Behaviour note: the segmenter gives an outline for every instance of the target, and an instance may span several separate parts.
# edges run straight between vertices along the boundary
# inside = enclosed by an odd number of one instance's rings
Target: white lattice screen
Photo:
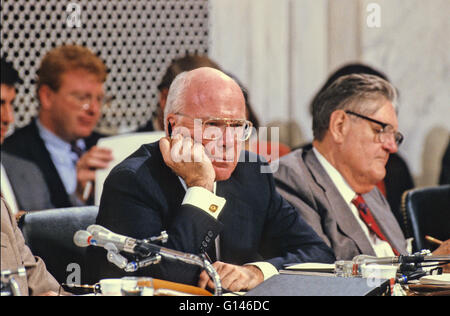
[[[115,98],[110,108],[105,110],[98,127],[103,130],[120,131],[132,130],[146,122],[151,116],[157,104],[157,85],[171,60],[188,53],[208,54],[208,0],[103,0],[91,1],[87,0],[73,1],[45,0],[1,0],[1,54],[13,63],[25,83],[19,87],[15,104],[16,126],[26,125],[37,113],[38,104],[35,91],[35,75],[41,59],[47,51],[54,47],[65,43],[78,44],[87,46],[104,60],[109,70],[106,86],[107,94]],[[76,21],[82,22],[77,28]]]

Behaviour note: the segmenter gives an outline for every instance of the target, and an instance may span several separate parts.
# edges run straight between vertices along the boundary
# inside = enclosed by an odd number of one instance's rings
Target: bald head
[[[190,113],[197,110],[214,110],[224,115],[231,110],[241,107],[245,114],[245,100],[241,89],[237,83],[230,77],[217,69],[206,67],[201,67],[178,75],[170,86],[164,117],[165,130],[167,126],[167,115],[173,113],[186,112]],[[217,107],[220,103],[221,107]]]

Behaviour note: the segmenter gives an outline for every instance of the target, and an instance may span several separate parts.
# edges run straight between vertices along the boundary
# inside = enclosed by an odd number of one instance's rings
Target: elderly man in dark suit
[[[298,209],[302,216],[328,245],[332,247],[338,260],[351,260],[355,255],[392,256],[407,253],[407,245],[401,229],[391,211],[388,203],[375,185],[384,178],[386,171],[385,166],[390,154],[395,153],[404,138],[399,131],[395,105],[396,99],[396,91],[388,82],[377,76],[361,74],[353,74],[340,77],[318,95],[313,104],[313,130],[314,138],[312,146],[295,151],[280,159],[275,179],[279,192]]]
[[[303,262],[334,262],[334,256],[331,250],[299,216],[297,212],[276,192],[272,175],[268,171],[267,165],[246,151],[241,154],[242,143],[250,136],[251,124],[245,118],[245,101],[241,90],[234,80],[216,69],[203,67],[178,75],[170,87],[164,119],[167,136],[156,143],[145,145],[119,165],[111,172],[105,183],[97,223],[105,226],[115,232],[141,239],[159,234],[163,230],[167,230],[169,237],[166,247],[193,254],[207,253],[212,260],[225,288],[235,291],[253,288],[288,263]],[[142,271],[143,274],[172,281],[198,285],[204,287],[213,285],[205,272],[185,264],[168,262],[164,258],[161,263]],[[97,277],[120,275],[120,271],[112,271],[104,256]]]

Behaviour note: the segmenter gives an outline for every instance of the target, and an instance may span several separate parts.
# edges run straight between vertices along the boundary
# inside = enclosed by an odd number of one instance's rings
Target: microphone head
[[[90,225],[87,229],[88,232],[94,235],[96,233],[111,233],[110,231],[102,226],[94,224],[92,225]]]
[[[90,245],[89,240],[92,236],[89,232],[84,230],[80,230],[75,233],[73,239],[75,245],[79,247],[86,247]]]

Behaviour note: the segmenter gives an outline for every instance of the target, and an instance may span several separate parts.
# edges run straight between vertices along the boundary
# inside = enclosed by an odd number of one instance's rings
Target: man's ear
[[[339,144],[343,142],[350,129],[350,121],[348,115],[342,110],[337,110],[332,113],[330,117],[329,128],[329,132],[334,142],[339,143]]]
[[[166,134],[170,137],[172,136],[173,130],[175,127],[175,118],[173,114],[168,114],[167,119],[167,127]]]
[[[47,85],[42,85],[39,89],[38,91],[38,95],[40,103],[41,108],[45,110],[49,110],[51,108],[53,93],[52,89]]]

